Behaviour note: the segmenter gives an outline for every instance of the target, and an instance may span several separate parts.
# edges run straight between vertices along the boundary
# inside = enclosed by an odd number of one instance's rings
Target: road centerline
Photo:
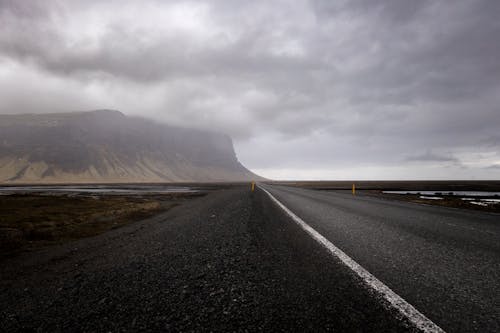
[[[274,203],[279,207],[296,223],[317,242],[330,252],[330,254],[338,259],[345,265],[359,276],[366,286],[374,291],[387,301],[388,306],[394,309],[399,313],[417,328],[423,332],[445,332],[439,326],[428,318],[400,296],[393,291],[387,286],[332,243],[289,209],[264,188],[258,185],[258,188],[265,192]]]

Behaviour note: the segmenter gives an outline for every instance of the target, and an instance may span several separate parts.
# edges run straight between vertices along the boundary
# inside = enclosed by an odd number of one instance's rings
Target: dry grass
[[[101,196],[97,197],[79,196],[10,195],[8,196],[0,196],[0,249],[7,252],[21,249],[62,242],[69,240],[96,235],[134,221],[141,220],[167,210],[178,204],[181,199],[173,195],[136,197],[114,196]]]

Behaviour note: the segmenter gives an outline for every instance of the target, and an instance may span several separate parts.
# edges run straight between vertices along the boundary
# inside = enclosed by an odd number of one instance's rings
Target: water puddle
[[[392,194],[411,194],[431,196],[436,196],[445,195],[454,196],[475,197],[491,197],[498,196],[500,199],[500,192],[473,191],[383,191],[383,193]]]
[[[432,200],[444,200],[443,196],[448,197],[457,198],[475,205],[482,206],[486,206],[500,204],[500,192],[474,191],[384,191],[382,192],[388,194],[411,195],[419,195],[419,198],[423,199]]]

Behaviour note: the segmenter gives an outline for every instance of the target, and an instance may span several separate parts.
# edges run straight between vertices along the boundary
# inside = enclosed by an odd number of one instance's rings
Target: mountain
[[[230,137],[218,133],[159,124],[145,119],[128,117],[117,111],[106,110],[99,111],[45,114],[0,115],[0,183],[104,183],[137,182],[244,181],[261,179],[238,162]]]

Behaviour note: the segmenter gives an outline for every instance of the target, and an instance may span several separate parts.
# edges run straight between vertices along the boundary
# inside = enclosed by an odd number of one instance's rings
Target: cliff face
[[[235,154],[232,141],[228,136],[210,132],[176,127],[159,124],[144,119],[127,117],[117,111],[102,110],[88,112],[53,114],[0,115],[0,183],[62,183],[123,182],[244,181],[261,179],[239,163]]]

